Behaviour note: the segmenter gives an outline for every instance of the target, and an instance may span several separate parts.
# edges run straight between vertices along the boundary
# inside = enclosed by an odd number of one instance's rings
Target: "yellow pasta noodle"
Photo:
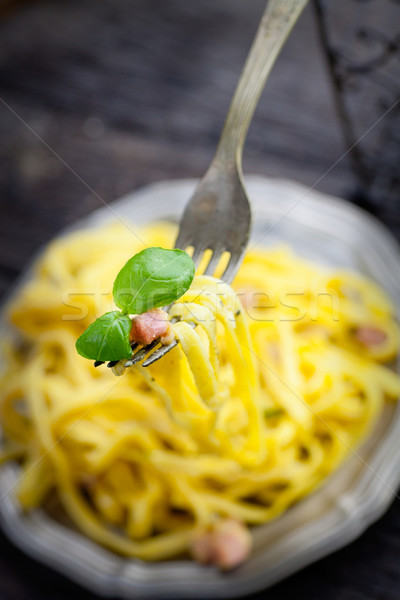
[[[230,517],[251,525],[268,522],[312,490],[364,439],[381,413],[385,401],[399,398],[400,378],[385,364],[398,354],[399,330],[391,300],[373,283],[355,273],[326,271],[297,257],[287,248],[263,249],[248,253],[232,288],[213,277],[196,276],[190,289],[171,307],[170,314],[179,320],[172,326],[179,346],[148,368],[133,366],[117,377],[104,366],[97,369],[74,350],[77,337],[99,315],[112,308],[112,283],[122,264],[143,247],[123,225],[115,224],[99,229],[72,233],[51,243],[38,262],[33,277],[9,303],[8,316],[13,326],[8,340],[4,342],[7,365],[1,384],[0,418],[5,437],[2,460],[20,459],[23,473],[16,493],[26,511],[41,505],[49,493],[56,493],[69,516],[87,536],[119,553],[147,560],[159,560],[175,556],[189,549],[195,531],[211,525],[217,517]],[[166,223],[141,229],[141,237],[147,245],[171,247],[175,229]]]

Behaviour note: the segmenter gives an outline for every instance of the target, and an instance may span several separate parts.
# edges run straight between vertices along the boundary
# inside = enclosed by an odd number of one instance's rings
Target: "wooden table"
[[[236,80],[264,6],[264,0],[197,0],[193,3],[175,0],[61,0],[23,3],[0,14],[0,238],[0,294],[4,294],[34,252],[67,224],[135,188],[160,179],[200,176],[210,162]],[[312,11],[307,9],[284,50],[264,94],[249,133],[244,162],[244,171],[291,178],[330,193],[349,197],[357,185],[347,158],[334,108],[326,66],[318,44]],[[400,596],[400,504],[397,500],[384,518],[353,544],[258,596],[279,600],[299,596],[308,600],[398,600]],[[94,597],[28,558],[0,536],[0,600],[90,599]]]

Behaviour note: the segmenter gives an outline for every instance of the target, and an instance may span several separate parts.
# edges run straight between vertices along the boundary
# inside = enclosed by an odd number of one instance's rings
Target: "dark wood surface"
[[[133,0],[49,0],[0,5],[0,294],[4,294],[36,249],[77,218],[131,190],[161,178],[200,177],[210,161],[239,72],[264,6],[264,0]],[[307,9],[284,50],[266,88],[249,133],[244,164],[245,171],[291,178],[330,193],[350,198],[357,185],[348,162],[333,105],[324,59],[318,45],[312,11]],[[309,600],[398,600],[400,596],[400,504],[397,500],[387,514],[356,542],[256,597],[280,600],[297,596]],[[95,597],[21,554],[5,538],[0,536],[0,600],[41,600]]]

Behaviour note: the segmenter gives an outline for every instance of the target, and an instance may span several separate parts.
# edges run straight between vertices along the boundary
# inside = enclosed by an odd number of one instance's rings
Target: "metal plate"
[[[2,528],[13,542],[27,553],[98,594],[126,599],[141,598],[174,599],[192,597],[234,598],[267,587],[346,544],[358,536],[387,509],[400,482],[400,405],[388,404],[368,443],[352,454],[341,468],[326,481],[324,485],[273,522],[253,529],[255,545],[252,555],[246,564],[229,574],[222,574],[211,568],[198,565],[186,559],[154,564],[120,557],[99,546],[75,530],[53,519],[42,509],[23,515],[15,499],[13,486],[18,476],[18,467],[9,463],[0,469],[0,520]],[[254,207],[255,221],[250,247],[254,244],[272,245],[283,242],[290,245],[298,254],[326,265],[350,267],[372,278],[385,288],[396,303],[400,307],[400,256],[398,246],[386,229],[374,219],[346,202],[321,194],[289,181],[250,177],[246,181]],[[124,198],[112,204],[113,212],[106,208],[100,209],[68,230],[86,227],[94,227],[119,218],[140,225],[150,221],[169,218],[177,220],[195,185],[194,180],[159,182]],[[29,268],[19,286],[32,275]]]

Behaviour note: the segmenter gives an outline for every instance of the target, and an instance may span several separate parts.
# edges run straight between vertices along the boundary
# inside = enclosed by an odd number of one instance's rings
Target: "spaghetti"
[[[40,506],[51,491],[55,489],[67,514],[86,535],[119,553],[147,560],[163,560],[188,550],[198,530],[210,528],[218,518],[229,518],[251,525],[266,523],[315,488],[370,431],[387,399],[396,399],[400,393],[400,378],[384,364],[398,353],[399,330],[390,301],[372,282],[350,272],[327,272],[296,257],[287,249],[258,250],[247,255],[232,288],[213,277],[195,277],[191,288],[171,307],[170,316],[180,319],[171,327],[180,344],[150,368],[131,367],[117,379],[105,366],[98,369],[75,352],[75,340],[100,313],[112,309],[112,282],[121,265],[142,247],[121,224],[72,234],[52,242],[38,263],[32,280],[20,290],[7,309],[15,332],[6,345],[7,369],[2,381],[0,413],[5,436],[3,459],[19,457],[23,468],[17,496],[26,510]],[[140,233],[147,245],[169,247],[175,230],[166,224],[148,227]]]

